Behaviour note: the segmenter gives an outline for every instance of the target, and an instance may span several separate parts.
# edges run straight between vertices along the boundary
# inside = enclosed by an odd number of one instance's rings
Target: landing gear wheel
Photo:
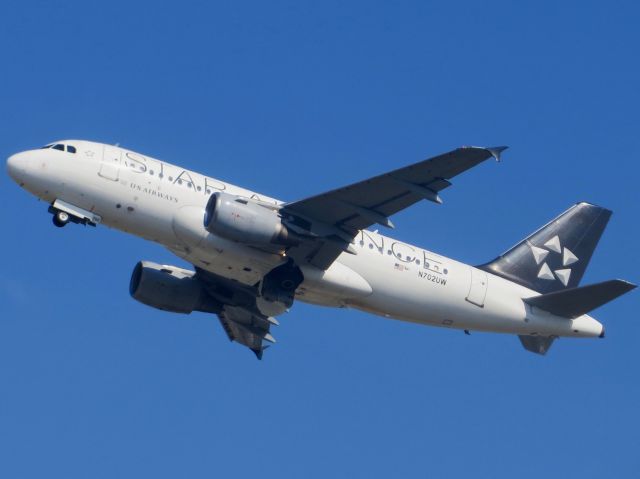
[[[54,214],[53,219],[53,224],[57,227],[63,227],[69,222],[70,218],[69,214],[63,211],[59,211]]]

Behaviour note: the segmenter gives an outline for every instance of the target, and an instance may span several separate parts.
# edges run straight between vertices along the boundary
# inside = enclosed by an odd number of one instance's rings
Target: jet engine
[[[210,197],[205,209],[204,222],[205,229],[211,233],[236,242],[256,246],[272,245],[285,246],[291,246],[299,243],[299,237],[284,225],[277,211],[268,206],[264,206],[252,200],[221,192],[217,192]]]
[[[220,306],[206,292],[201,282],[194,278],[195,272],[172,266],[162,265],[145,261],[139,261],[133,270],[129,287],[131,296],[138,301],[146,305],[165,311],[188,314],[194,311],[198,311],[216,313],[220,311]]]

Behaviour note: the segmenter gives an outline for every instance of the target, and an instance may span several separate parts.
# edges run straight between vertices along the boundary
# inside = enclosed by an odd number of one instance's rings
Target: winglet
[[[250,348],[253,353],[257,356],[255,357],[259,360],[262,360],[263,354],[264,351],[269,348],[269,345],[265,345],[260,348]]]
[[[263,352],[265,348],[259,348],[261,349],[254,348],[250,348],[252,352],[254,352],[255,355],[258,360],[262,360]]]
[[[508,146],[498,146],[496,147],[486,147],[485,150],[486,150],[494,157],[497,162],[501,161],[501,156],[502,152],[508,148]]]
[[[508,148],[508,146],[485,147],[476,146],[463,146],[462,149],[476,149],[483,150],[487,152],[497,161],[501,161],[501,156],[502,152]]]

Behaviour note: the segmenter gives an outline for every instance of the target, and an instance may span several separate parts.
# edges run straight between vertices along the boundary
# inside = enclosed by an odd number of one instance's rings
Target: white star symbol
[[[550,252],[562,254],[562,266],[567,266],[579,261],[578,257],[566,247],[562,248],[560,238],[556,235],[544,243],[543,247],[539,247],[532,244],[528,243],[536,264],[541,265],[540,269],[537,275],[538,278],[546,280],[553,280],[557,278],[565,287],[569,284],[572,269],[568,268],[559,269],[552,271],[545,261]]]

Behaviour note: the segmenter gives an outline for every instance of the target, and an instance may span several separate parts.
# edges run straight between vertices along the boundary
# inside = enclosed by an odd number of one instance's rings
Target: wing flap
[[[275,340],[270,333],[270,325],[278,323],[272,318],[270,318],[242,307],[225,305],[222,309],[218,316],[221,323],[230,340],[237,342],[251,349],[256,355],[261,360],[263,352],[268,346],[264,344],[264,340],[275,344]]]

